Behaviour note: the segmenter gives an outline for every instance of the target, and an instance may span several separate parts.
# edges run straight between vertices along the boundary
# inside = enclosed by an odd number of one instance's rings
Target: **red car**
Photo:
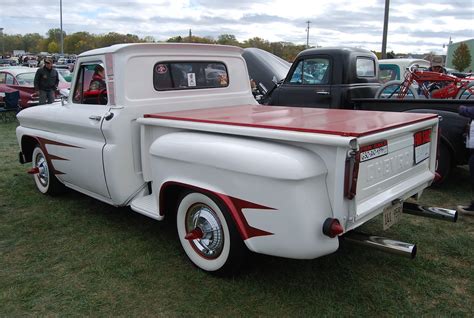
[[[34,78],[38,68],[20,67],[7,67],[3,68],[0,68],[0,103],[3,103],[3,97],[5,92],[20,91],[20,108],[26,108],[30,106],[37,105],[39,100],[38,94],[34,91]],[[59,78],[58,92],[57,90],[56,95],[57,100],[60,100],[59,90],[64,89],[70,89],[70,84],[58,72]]]

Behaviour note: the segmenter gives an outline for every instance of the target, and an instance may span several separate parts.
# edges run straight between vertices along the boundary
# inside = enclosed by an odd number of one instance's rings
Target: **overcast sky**
[[[272,42],[285,41],[300,44],[306,44],[306,21],[310,20],[309,45],[314,46],[355,46],[380,51],[382,39],[385,0],[227,0],[175,0],[171,1],[155,0],[63,0],[63,30],[68,34],[80,31],[85,31],[96,34],[112,32],[136,34],[141,37],[151,36],[160,42],[174,36],[187,36],[191,28],[193,35],[203,37],[210,36],[214,38],[222,34],[234,34],[239,42],[256,36]],[[474,0],[415,0],[390,0],[390,11],[387,50],[399,53],[424,53],[429,52],[444,53],[443,44],[447,44],[451,36],[453,43],[474,38]],[[60,28],[60,0],[0,0],[0,25],[6,34],[46,33],[50,28]]]

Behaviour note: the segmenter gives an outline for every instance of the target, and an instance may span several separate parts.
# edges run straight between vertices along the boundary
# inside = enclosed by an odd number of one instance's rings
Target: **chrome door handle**
[[[103,118],[101,116],[95,115],[91,115],[90,117],[89,115],[89,119],[97,121],[99,121]]]
[[[321,95],[330,95],[330,92],[328,91],[316,91],[316,94]]]

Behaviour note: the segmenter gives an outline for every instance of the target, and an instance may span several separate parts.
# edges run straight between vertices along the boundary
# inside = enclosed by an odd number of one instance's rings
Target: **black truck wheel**
[[[452,163],[451,152],[448,147],[444,142],[440,142],[439,149],[439,156],[438,163],[436,171],[440,174],[441,178],[434,184],[438,185],[442,185],[449,177],[452,169]]]

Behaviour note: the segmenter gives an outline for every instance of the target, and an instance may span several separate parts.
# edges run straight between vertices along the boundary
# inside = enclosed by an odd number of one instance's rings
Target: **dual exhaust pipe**
[[[416,257],[417,249],[416,244],[408,243],[383,237],[352,231],[351,231],[341,236],[348,242],[373,248],[382,251],[412,259]],[[433,207],[426,207],[413,203],[403,203],[403,213],[443,220],[452,222],[456,222],[458,217],[457,211],[449,209]]]

